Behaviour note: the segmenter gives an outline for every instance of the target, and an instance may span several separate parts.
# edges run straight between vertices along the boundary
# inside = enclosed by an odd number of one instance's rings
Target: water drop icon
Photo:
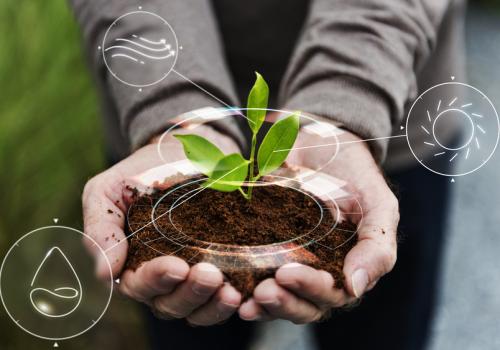
[[[39,265],[33,277],[30,285],[31,289],[29,294],[31,303],[34,309],[41,314],[48,317],[55,318],[64,317],[69,315],[77,309],[82,300],[82,286],[79,278],[75,270],[67,257],[59,247],[53,247],[47,253]],[[55,281],[56,277],[59,281]]]

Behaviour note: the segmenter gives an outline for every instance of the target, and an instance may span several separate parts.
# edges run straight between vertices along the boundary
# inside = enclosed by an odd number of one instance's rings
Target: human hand
[[[338,138],[341,144],[336,158],[321,171],[346,181],[353,186],[364,213],[363,220],[358,226],[358,242],[345,258],[343,271],[345,276],[344,289],[335,288],[335,282],[331,274],[298,264],[289,264],[279,268],[274,277],[261,282],[256,288],[251,298],[240,306],[239,313],[241,318],[248,320],[282,318],[297,323],[306,323],[319,320],[332,308],[341,307],[353,302],[375,286],[378,280],[392,269],[396,261],[397,252],[396,235],[399,218],[398,201],[387,185],[365,142],[359,142],[360,138],[346,131]],[[325,163],[325,153],[319,148],[309,148],[291,152],[287,162],[313,169],[317,168]],[[294,147],[317,143],[317,137],[301,131]],[[349,202],[339,202],[341,211],[352,212]],[[359,217],[346,217],[358,225]]]
[[[127,270],[122,274],[119,289],[124,294],[150,306],[159,318],[186,318],[190,323],[198,325],[208,325],[218,323],[230,317],[240,305],[241,295],[231,285],[224,283],[221,271],[211,264],[200,263],[191,267],[182,259],[171,256],[161,256],[143,264],[135,271]],[[154,167],[164,164],[159,155],[156,142],[143,147],[119,163],[88,181],[82,194],[84,225],[84,231],[93,238],[105,252],[115,278],[122,272],[127,256],[128,244],[124,231],[126,213],[131,200],[131,194],[126,188],[128,179]],[[210,140],[227,153],[238,151],[238,147],[231,139],[208,126],[197,126],[196,133]],[[185,159],[184,152],[180,143],[171,136],[167,136],[159,146],[166,161],[170,162]],[[96,272],[101,279],[109,276],[108,264],[102,254],[94,254],[97,258]],[[188,133],[188,130],[178,129],[175,134]],[[89,251],[96,253],[97,247],[88,246]]]

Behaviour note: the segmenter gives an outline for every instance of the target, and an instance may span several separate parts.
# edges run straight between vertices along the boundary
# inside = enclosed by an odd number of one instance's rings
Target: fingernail
[[[208,276],[218,276],[219,274],[219,270],[213,265],[206,263],[198,263],[200,264],[196,265],[199,270],[199,271],[203,273],[203,277]]]
[[[204,263],[197,264],[197,269],[202,272],[199,276],[194,282],[192,286],[192,291],[196,294],[204,296],[212,294],[218,286],[217,281],[220,277],[220,273],[218,269],[213,265]],[[216,284],[213,283],[216,282]]]
[[[218,280],[222,284],[222,279],[220,271],[214,266],[210,264],[205,263],[201,263],[197,265],[197,269],[201,272],[193,284],[193,291],[198,294],[211,294],[219,285]]]
[[[358,269],[353,273],[351,277],[352,281],[352,285],[355,296],[358,298],[364,293],[367,287],[369,281],[367,272],[363,269]]]
[[[259,315],[255,315],[254,317],[245,317],[245,318],[240,316],[240,318],[241,318],[246,321],[258,321],[262,319],[263,318]]]
[[[265,301],[261,301],[258,303],[264,306],[278,307],[281,306],[281,301],[280,303],[279,299],[273,299]]]
[[[227,303],[217,303],[216,306],[217,310],[223,314],[234,311],[238,306],[238,305],[231,304]]]
[[[303,266],[303,265],[299,263],[293,262],[294,263],[289,263],[282,266],[281,268],[294,268]]]
[[[175,272],[168,272],[163,275],[162,280],[167,283],[172,282],[172,280],[176,281],[180,281],[185,279],[186,276],[183,276]]]

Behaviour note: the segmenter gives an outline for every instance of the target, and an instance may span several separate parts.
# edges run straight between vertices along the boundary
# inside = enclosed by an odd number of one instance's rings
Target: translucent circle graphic
[[[174,30],[164,18],[154,13],[140,10],[127,13],[119,17],[110,25],[105,34],[100,48],[106,67],[114,78],[127,85],[135,87],[146,87],[159,83],[169,74],[175,65],[178,55],[178,41]],[[155,32],[151,32],[151,28],[155,28]],[[162,28],[162,32],[158,32],[158,28]]]
[[[278,175],[268,176],[264,180],[250,185],[257,186],[280,186],[300,192],[317,204],[320,215],[318,222],[310,229],[297,236],[284,241],[261,245],[244,245],[226,244],[199,240],[183,232],[172,220],[176,210],[183,210],[183,205],[189,201],[196,201],[196,196],[207,188],[198,186],[207,179],[198,177],[176,184],[151,201],[136,202],[129,208],[128,223],[130,232],[136,232],[136,237],[140,242],[159,255],[181,255],[189,261],[203,261],[210,262],[223,269],[273,268],[308,254],[306,249],[313,244],[332,251],[344,245],[356,236],[357,229],[349,230],[346,239],[333,245],[326,244],[326,239],[342,221],[348,220],[359,226],[363,218],[363,212],[357,197],[350,191],[347,183],[325,174],[319,173],[303,168]],[[137,206],[146,207],[150,214],[149,220],[132,216],[130,213],[136,211]],[[147,226],[153,227],[155,232],[148,232],[143,236],[138,231]]]
[[[299,111],[301,130],[297,139],[287,158],[287,164],[301,163],[299,159],[309,157],[311,151],[316,152],[316,156],[319,160],[311,170],[319,172],[332,162],[339,152],[339,136],[345,132],[329,122],[323,121],[305,113]],[[211,123],[227,126],[231,124],[234,127],[233,132],[246,128],[248,124],[246,114],[249,108],[214,108],[210,107],[189,112],[178,117],[172,120],[172,124],[159,138],[157,144],[157,151],[160,158],[164,163],[168,164],[168,155],[163,153],[167,150],[162,146],[165,139],[173,134],[180,129],[189,129],[190,133],[197,134],[197,127]],[[298,111],[294,111],[273,109],[264,109],[267,111],[266,122],[262,129],[269,127],[277,120],[288,117]],[[257,108],[252,108],[249,110],[264,110]],[[216,140],[210,140],[210,137],[206,137],[212,142],[216,143]],[[316,148],[321,144],[321,148]]]
[[[473,86],[458,82],[447,82],[429,88],[416,99],[409,112],[406,124],[407,140],[410,150],[419,163],[429,170],[437,174],[445,176],[461,176],[469,174],[484,166],[495,152],[500,136],[500,121],[496,110],[490,99],[482,92]],[[449,164],[459,163],[459,166],[450,167]]]
[[[62,226],[47,226],[31,231],[23,236],[11,246],[3,260],[0,270],[0,298],[9,317],[24,331],[38,338],[56,341],[73,338],[82,334],[89,330],[99,321],[106,311],[111,300],[113,285],[111,267],[108,261],[109,274],[106,283],[96,279],[94,269],[94,259],[85,251],[83,243],[89,246],[95,245],[107,262],[106,254],[91,237],[73,228]]]

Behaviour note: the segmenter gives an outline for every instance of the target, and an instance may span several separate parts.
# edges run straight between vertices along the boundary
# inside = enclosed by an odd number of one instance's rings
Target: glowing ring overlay
[[[3,306],[8,315],[17,326],[27,333],[35,337],[46,340],[54,341],[58,341],[72,339],[85,333],[94,327],[105,314],[110,304],[113,292],[113,282],[111,265],[104,251],[94,239],[88,235],[74,228],[60,225],[53,225],[38,228],[27,233],[20,238],[10,247],[5,256],[0,267],[0,282],[1,280],[1,276],[4,270],[4,266],[13,249],[23,240],[29,236],[45,229],[63,229],[72,231],[79,234],[88,239],[98,248],[100,253],[104,256],[109,270],[109,276],[111,276],[109,287],[109,295],[104,308],[98,317],[85,329],[75,334],[63,337],[48,337],[37,334],[23,327],[13,316],[10,312],[5,302],[2,292],[1,284],[0,287],[0,297]],[[74,288],[58,288],[58,290],[65,289],[69,290]],[[67,298],[72,296],[66,295]],[[79,300],[78,304],[80,304]],[[73,310],[69,313],[73,312]],[[31,299],[31,292],[30,297]]]
[[[258,181],[257,186],[266,186],[274,184],[296,190],[308,196],[314,200],[320,209],[321,214],[321,218],[314,228],[304,234],[286,241],[263,245],[254,245],[248,246],[217,243],[203,241],[195,239],[186,235],[177,229],[176,237],[162,231],[156,221],[160,217],[155,215],[157,208],[166,198],[182,188],[205,180],[205,178],[197,179],[178,185],[174,185],[172,189],[168,191],[163,195],[152,205],[151,216],[151,221],[154,225],[156,230],[162,237],[175,245],[179,246],[179,249],[167,254],[163,251],[158,250],[146,242],[141,240],[141,243],[153,250],[161,255],[171,255],[183,249],[194,250],[201,252],[213,257],[214,256],[224,257],[223,261],[224,265],[218,267],[240,267],[244,268],[249,266],[236,266],[235,263],[240,258],[253,259],[284,254],[303,248],[313,244],[319,244],[326,249],[335,250],[346,244],[356,236],[357,228],[351,234],[345,241],[335,247],[328,247],[318,242],[331,233],[337,226],[339,222],[339,216],[342,212],[336,200],[329,195],[326,201],[323,197],[322,200],[327,206],[332,206],[326,209],[332,209],[333,225],[325,232],[323,232],[311,239],[310,238],[321,223],[323,218],[325,208],[312,196],[315,194],[309,194],[299,188],[289,185],[285,185],[284,182],[294,182],[299,185],[303,184],[300,180],[286,177],[276,176],[276,181]],[[359,213],[353,213],[361,216],[357,224],[357,227],[361,225],[363,220],[363,211],[359,202],[356,197],[349,194],[348,198],[341,198],[341,200],[355,201]],[[171,211],[183,203],[177,204],[184,196],[189,195],[192,191],[183,194],[173,202],[170,208],[164,213],[159,215],[162,216],[168,213],[170,223],[175,227],[171,220]],[[134,232],[134,228],[129,224],[129,229]],[[134,223],[134,225],[141,225],[144,223]],[[133,205],[129,208],[129,212],[133,209]],[[194,196],[190,196],[187,200],[195,196],[197,192]],[[301,242],[296,245],[295,242]]]
[[[172,213],[175,208],[180,207],[183,203],[177,204],[177,203],[193,192],[201,191],[200,189],[195,189],[181,195],[172,203],[172,207],[168,210],[169,222],[184,239],[181,241],[168,237],[171,242],[177,244],[183,244],[183,242],[189,242],[196,246],[210,244],[212,247],[219,244],[204,241],[196,240],[184,234],[172,221]],[[312,233],[322,222],[324,215],[324,209],[318,201],[318,200],[308,193],[302,190],[287,185],[281,184],[280,186],[286,187],[300,192],[314,201],[320,211],[320,219],[312,229],[302,235],[283,242],[279,242],[271,244],[273,246],[280,246],[286,243],[290,243],[304,238]],[[155,217],[157,206],[169,195],[174,194],[175,190],[179,190],[181,188],[176,186],[176,189],[161,197],[154,206],[151,214],[151,218],[157,231],[164,235],[164,233],[161,228],[157,224]],[[184,185],[185,186],[196,183],[205,181],[208,178],[203,178],[201,179],[192,181]],[[253,186],[264,186],[269,184],[269,182],[259,181]],[[336,213],[340,210],[337,204],[333,202],[335,209],[334,213]],[[338,214],[337,213],[335,220],[336,224],[338,221]],[[230,246],[238,250],[239,246]],[[220,244],[221,247],[225,247],[229,245]],[[252,247],[260,248],[264,246],[253,246]],[[189,198],[182,202],[189,200]],[[291,249],[285,249],[288,251]],[[262,254],[266,256],[266,253]]]
[[[451,177],[455,177],[467,175],[472,173],[484,166],[491,158],[495,152],[500,138],[500,118],[494,105],[487,95],[475,87],[465,83],[457,82],[446,82],[431,87],[422,93],[413,103],[408,113],[408,116],[406,122],[406,130],[407,132],[406,137],[409,148],[415,159],[424,167],[435,174]],[[414,109],[418,102],[428,93],[433,90],[444,86],[460,86],[468,88],[479,94],[483,99],[487,101],[496,120],[496,130],[497,134],[495,142],[495,145],[489,155],[477,166],[474,169],[454,174],[447,174],[433,169],[424,163],[417,155],[412,147],[409,135],[409,123]],[[461,110],[456,110],[466,114],[470,121],[470,116],[465,112]],[[433,131],[437,118],[437,116],[433,124]],[[455,110],[453,109],[448,109],[443,112]],[[441,145],[435,136],[435,140]],[[444,145],[442,149],[447,149]],[[442,114],[441,112],[438,117]],[[462,147],[458,149],[464,148]]]
[[[256,110],[264,110],[268,112],[276,112],[281,114],[281,116],[290,116],[298,111],[293,111],[274,109],[252,108],[242,108],[236,107],[234,108],[221,108],[213,109],[223,112],[228,112],[233,114],[228,114],[217,120],[221,120],[228,117],[240,116],[246,119],[248,118],[241,111]],[[162,154],[161,145],[165,137],[173,131],[184,124],[188,124],[192,121],[201,118],[196,115],[191,117],[183,118],[181,114],[181,119],[167,129],[159,138],[157,144],[157,152],[160,158],[165,163],[169,163]],[[333,137],[335,141],[331,146],[335,147],[335,151],[329,160],[322,165],[312,170],[319,172],[333,161],[336,157],[339,151],[339,140],[337,134],[333,133],[327,137]],[[310,116],[304,113],[300,112],[300,117],[318,125],[322,125],[326,122],[321,122]],[[203,125],[214,120],[207,120],[205,121],[195,123],[198,125]],[[331,125],[332,129],[339,129],[332,125]],[[339,131],[344,132],[340,128]]]
[[[117,18],[108,28],[105,33],[101,46],[101,50],[103,58],[105,65],[110,72],[112,76],[121,82],[127,85],[135,87],[146,87],[154,85],[160,82],[166,78],[173,69],[177,61],[178,55],[178,40],[175,32],[169,23],[162,17],[154,13],[147,11],[142,10],[138,11],[134,11],[126,13]],[[150,15],[159,19],[168,27],[172,34],[174,38],[175,44],[175,53],[174,58],[170,68],[162,77],[155,81],[151,83],[147,84],[134,84],[126,81],[120,78],[109,66],[106,59],[105,50],[105,45],[108,34],[110,30],[114,27],[117,22],[130,15],[134,15],[135,14],[143,14]]]

